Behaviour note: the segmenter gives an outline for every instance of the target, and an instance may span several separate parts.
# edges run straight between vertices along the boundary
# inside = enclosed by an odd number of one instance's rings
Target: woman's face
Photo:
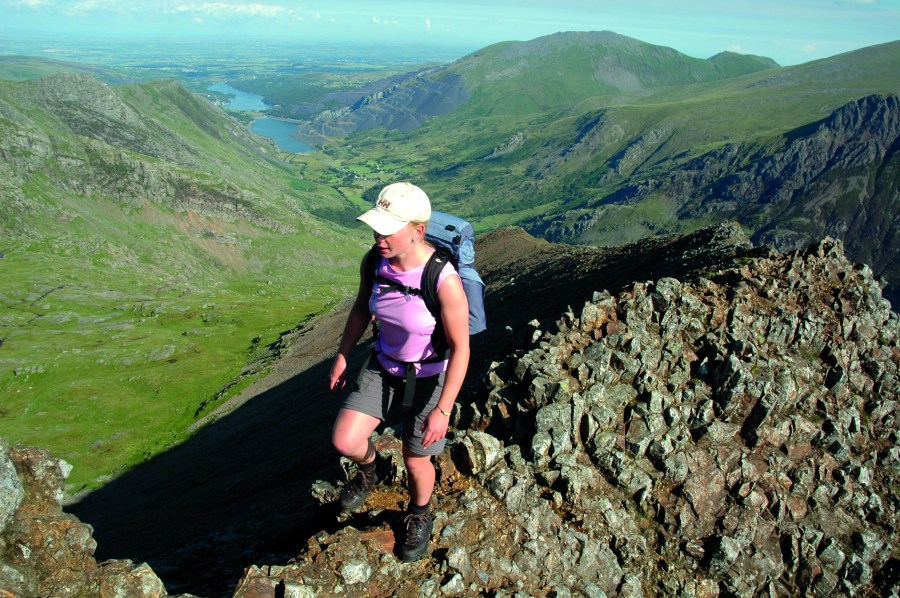
[[[384,257],[389,258],[400,256],[421,239],[422,234],[424,231],[424,225],[417,225],[409,223],[394,234],[384,236],[374,231],[374,238],[380,254]],[[420,226],[423,230],[419,230]]]

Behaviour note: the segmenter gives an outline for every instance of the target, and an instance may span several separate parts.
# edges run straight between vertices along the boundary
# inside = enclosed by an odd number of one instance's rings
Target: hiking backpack
[[[469,330],[470,336],[485,330],[487,325],[484,303],[484,283],[474,266],[475,255],[474,230],[469,222],[461,218],[441,212],[432,211],[424,239],[435,247],[435,251],[426,263],[419,288],[403,287],[392,281],[380,277],[376,278],[380,284],[411,294],[420,295],[436,321],[436,327],[432,337],[432,345],[439,354],[444,353],[447,347],[437,296],[437,283],[441,270],[448,261],[454,265],[460,276],[469,306]],[[364,269],[367,285],[371,287],[375,281],[379,261],[377,249],[373,246],[367,255]]]

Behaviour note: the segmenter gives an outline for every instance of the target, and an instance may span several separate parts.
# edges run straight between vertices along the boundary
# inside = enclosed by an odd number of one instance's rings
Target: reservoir
[[[234,95],[227,105],[227,109],[241,111],[263,111],[272,107],[265,103],[263,96],[238,90],[225,83],[218,83],[207,88],[209,90],[224,94]]]
[[[254,119],[249,128],[257,134],[273,139],[282,151],[297,153],[304,153],[316,151],[315,148],[309,146],[290,134],[296,130],[296,123],[286,120],[269,117]],[[225,107],[230,110],[262,112],[272,107],[265,102],[263,96],[243,91],[221,82],[207,87],[208,90],[233,96]]]
[[[297,126],[295,122],[269,117],[263,117],[255,120],[251,123],[250,128],[253,132],[273,139],[277,144],[281,150],[296,153],[303,153],[316,151],[315,148],[311,147],[290,134],[296,130]]]

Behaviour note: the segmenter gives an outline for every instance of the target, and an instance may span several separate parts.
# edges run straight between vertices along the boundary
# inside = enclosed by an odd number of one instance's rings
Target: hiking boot
[[[402,561],[409,562],[417,560],[424,555],[428,548],[430,543],[430,538],[433,527],[433,521],[430,511],[423,514],[410,513],[405,519],[404,522],[406,530],[406,536],[403,544],[400,549],[400,557]]]
[[[365,502],[372,488],[386,476],[384,471],[386,464],[380,457],[376,457],[372,468],[364,468],[360,467],[355,477],[346,483],[340,495],[339,501],[341,508],[344,512],[352,512],[360,508]]]

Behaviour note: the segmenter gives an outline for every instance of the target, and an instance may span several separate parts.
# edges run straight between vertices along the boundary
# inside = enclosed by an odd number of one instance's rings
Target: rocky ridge
[[[839,242],[828,239],[804,252],[785,254],[762,248],[753,258],[690,283],[668,278],[638,284],[616,296],[601,291],[579,311],[566,314],[553,330],[534,329],[531,345],[491,366],[483,397],[458,412],[459,432],[448,459],[441,464],[432,558],[404,566],[392,554],[399,499],[393,486],[370,500],[370,512],[335,533],[318,534],[289,566],[250,568],[235,596],[264,596],[279,584],[298,595],[330,595],[365,588],[370,595],[681,595],[898,595],[898,502],[894,492],[900,472],[897,412],[900,323],[867,267],[849,263]],[[389,434],[379,440],[398,464],[397,441]],[[323,481],[316,488],[326,502],[338,490]]]
[[[75,598],[90,596],[104,598],[158,597],[167,595],[163,582],[146,563],[136,564],[129,560],[116,560],[97,563],[93,556],[97,546],[90,526],[63,512],[60,503],[63,498],[62,485],[72,466],[38,448],[11,447],[0,438],[0,595],[4,598],[34,597]]]
[[[337,522],[327,508],[341,484],[330,478],[312,484],[313,495],[323,506],[313,513],[319,526],[288,560],[256,560],[228,595],[239,597],[353,594],[414,596],[429,595],[633,596],[652,595],[899,595],[896,480],[900,470],[897,413],[900,324],[868,267],[847,261],[841,243],[828,239],[806,250],[783,254],[766,247],[753,248],[733,225],[651,247],[629,247],[619,255],[645,281],[622,284],[610,252],[568,248],[563,256],[541,242],[522,252],[521,237],[500,231],[509,251],[495,246],[485,270],[502,333],[477,342],[473,370],[484,376],[455,410],[452,446],[437,463],[441,484],[435,501],[436,527],[429,558],[403,565],[392,552],[405,504],[400,449],[393,430],[387,428],[375,441],[394,463],[392,478],[371,496],[364,512]],[[101,587],[104,572],[117,572],[118,584],[137,596],[166,596],[149,569],[126,561],[94,562],[90,532],[59,509],[54,497],[66,468],[39,450],[0,450],[0,485],[13,500],[0,500],[0,587],[48,593],[47,587]],[[555,321],[527,320],[522,304],[544,294],[576,303]],[[605,277],[591,276],[591,260],[606,260]],[[641,261],[652,253],[670,276]],[[581,286],[591,284],[596,290],[581,306]],[[529,295],[515,276],[532,276]],[[40,465],[22,465],[26,454]],[[54,472],[38,479],[31,470]],[[504,304],[520,319],[500,312]]]

